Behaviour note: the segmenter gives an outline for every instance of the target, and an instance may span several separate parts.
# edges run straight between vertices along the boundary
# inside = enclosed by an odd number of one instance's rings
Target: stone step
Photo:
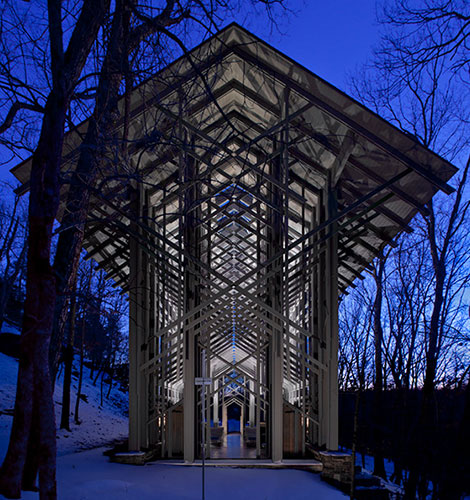
[[[273,462],[270,460],[257,459],[253,460],[249,459],[227,459],[213,460],[209,459],[205,461],[205,466],[214,467],[254,468],[277,469],[291,469],[304,470],[317,473],[322,472],[322,463],[315,460],[309,459],[285,459],[280,462]],[[202,460],[196,460],[191,463],[187,463],[182,460],[163,460],[158,460],[159,464],[189,466],[202,467]]]

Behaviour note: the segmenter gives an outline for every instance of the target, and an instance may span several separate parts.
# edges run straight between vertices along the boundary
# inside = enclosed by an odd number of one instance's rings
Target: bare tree
[[[97,173],[107,155],[107,149],[112,142],[111,133],[119,118],[117,102],[120,96],[121,83],[126,74],[129,75],[129,58],[133,52],[137,50],[144,39],[188,18],[190,11],[172,0],[168,0],[164,8],[151,10],[158,10],[153,17],[147,16],[134,27],[130,26],[132,14],[138,10],[137,3],[132,0],[119,0],[116,5],[103,63],[96,93],[95,108],[89,120],[88,128],[80,149],[80,156],[70,181],[70,187],[54,262],[54,269],[58,277],[57,284],[58,299],[56,305],[53,339],[51,345],[51,367],[53,374],[57,367],[57,358],[66,322],[68,306],[68,298],[75,282],[91,191],[90,187],[94,184]]]
[[[380,21],[389,27],[379,51],[378,63],[386,67],[400,68],[408,72],[421,71],[423,67],[444,57],[451,61],[450,68],[469,84],[468,75],[470,60],[470,6],[466,0],[394,0],[389,2],[384,2],[384,7],[380,14]]]
[[[359,435],[359,415],[362,402],[362,394],[372,381],[371,367],[373,358],[373,352],[370,347],[372,326],[374,322],[373,309],[372,305],[373,299],[367,283],[361,282],[357,288],[352,292],[352,297],[341,302],[339,310],[339,327],[340,331],[339,354],[339,385],[344,390],[355,390],[352,441],[351,445],[352,453],[352,464],[350,492],[350,498],[355,499],[355,473],[356,453],[361,450],[364,458],[364,450],[360,448]]]
[[[6,308],[14,287],[16,284],[25,260],[27,245],[26,245],[25,218],[20,205],[20,200],[19,196],[15,196],[11,208],[5,200],[0,207],[0,267],[1,271],[0,280],[0,333],[5,318]],[[7,184],[3,189],[12,189]]]
[[[89,263],[88,268],[84,270],[83,277],[83,281],[80,282],[80,288],[82,296],[85,300],[81,310],[80,327],[80,354],[79,375],[74,413],[74,421],[77,426],[80,422],[79,415],[79,406],[82,395],[81,393],[83,380],[84,358],[85,339],[86,321],[86,305],[89,300],[93,270],[92,265]]]
[[[408,434],[411,443],[407,464],[410,472],[406,488],[408,499],[426,495],[431,465],[435,461],[432,437],[436,427],[433,393],[440,381],[439,372],[445,371],[449,353],[454,351],[458,336],[454,324],[462,310],[462,301],[468,269],[464,248],[468,243],[468,233],[464,228],[468,210],[466,192],[469,164],[468,159],[468,95],[466,78],[468,66],[469,2],[430,0],[420,2],[403,0],[387,3],[383,16],[388,28],[381,47],[367,73],[352,83],[358,96],[371,107],[412,136],[415,140],[463,166],[462,172],[454,182],[457,191],[445,200],[438,196],[422,209],[415,225],[418,235],[415,248],[409,248],[412,267],[417,266],[417,276],[410,276],[402,266],[407,262],[398,253],[396,276],[387,298],[391,332],[386,357],[395,383],[408,389],[411,383],[422,387],[422,401],[417,417]],[[404,338],[408,338],[405,351]]]
[[[48,31],[50,46],[50,74],[52,85],[45,104],[40,135],[32,160],[28,225],[28,244],[26,294],[21,342],[21,352],[13,423],[8,450],[0,474],[0,491],[8,498],[20,498],[21,486],[33,488],[36,474],[24,478],[25,464],[38,462],[40,499],[53,499],[57,497],[55,474],[55,418],[48,364],[48,354],[55,299],[55,278],[50,262],[52,230],[59,202],[60,186],[59,178],[66,113],[77,82],[99,29],[105,18],[109,5],[105,0],[97,2],[84,0],[65,49],[64,45],[62,1],[49,0],[47,4],[48,12]],[[39,431],[37,435],[41,453],[29,449],[29,461],[27,455],[31,433],[33,414],[37,420]],[[11,108],[6,118],[11,116]]]
[[[351,294],[353,300],[343,300],[340,305],[339,312],[339,325],[341,334],[340,338],[339,355],[340,387],[344,390],[355,389],[359,387],[363,390],[369,386],[373,380],[371,367],[373,366],[373,352],[371,348],[371,336],[373,321],[372,307],[373,299],[369,284],[362,281]]]
[[[376,446],[374,454],[374,474],[386,478],[383,449],[383,434],[382,430],[383,426],[382,418],[383,410],[383,392],[384,388],[383,373],[383,339],[384,335],[382,321],[383,317],[382,312],[384,290],[384,279],[385,265],[387,257],[382,251],[374,264],[372,275],[375,283],[375,295],[373,305],[374,356],[375,360],[374,393],[374,438]]]

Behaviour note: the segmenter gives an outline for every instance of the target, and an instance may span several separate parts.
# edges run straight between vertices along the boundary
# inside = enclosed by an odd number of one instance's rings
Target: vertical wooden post
[[[260,316],[258,316],[256,320],[256,380],[255,384],[256,400],[256,457],[261,458],[261,386],[260,382],[261,378],[261,346],[262,324]],[[261,203],[258,203],[257,208],[257,213],[258,217],[256,223],[258,237],[256,241],[256,248],[257,262],[261,263],[262,258],[261,239],[259,235],[261,235]],[[261,299],[261,288],[259,280],[261,276],[261,272],[258,272],[257,276],[258,280],[257,291],[256,291],[258,299]],[[261,177],[257,174],[257,184],[261,191]],[[262,312],[260,306],[258,306],[258,310],[261,316]]]
[[[268,304],[277,311],[284,314],[288,319],[288,269],[287,265],[288,255],[288,184],[289,176],[288,151],[289,131],[287,122],[281,130],[279,144],[281,148],[281,154],[271,162],[271,175],[279,184],[271,183],[271,200],[273,207],[270,211],[270,248],[273,254],[279,254],[284,247],[284,255],[271,265],[276,269],[273,278],[269,280],[271,284],[268,288],[269,295]],[[271,442],[272,458],[273,462],[281,462],[283,455],[283,377],[284,345],[289,343],[288,336],[288,321],[284,324],[278,319],[276,327],[272,330],[271,349]],[[281,99],[281,120],[287,119],[289,112],[289,91],[286,86]],[[290,370],[290,353],[286,351],[288,366]],[[277,141],[273,141],[273,149],[275,149]],[[284,192],[279,186],[284,184]],[[284,328],[287,332],[284,339]]]
[[[321,400],[322,404],[320,408],[320,444],[324,444],[329,450],[336,450],[338,445],[338,355],[338,239],[336,234],[336,223],[331,225],[324,231],[329,237],[321,250],[320,259],[320,277],[319,284],[320,304],[319,317],[321,318],[320,329],[321,338],[324,344],[322,360],[326,368],[321,374]],[[323,220],[327,220],[335,215],[337,210],[336,193],[329,173],[322,195],[323,208],[322,213]]]
[[[184,458],[187,463],[193,463],[195,456],[195,431],[196,419],[195,408],[196,404],[194,378],[195,378],[195,344],[193,328],[189,328],[185,327],[183,336],[184,342],[184,358],[183,362],[184,384]],[[185,310],[187,312],[193,309],[195,284],[194,275],[189,269],[191,266],[186,261],[185,284],[185,301],[186,305]],[[190,251],[190,245],[186,244],[186,249]]]
[[[249,419],[250,427],[253,427],[255,424],[255,397],[254,390],[255,392],[254,382],[252,381],[247,381],[248,386],[250,390],[249,397]]]
[[[195,308],[199,302],[198,284],[196,278],[196,271],[194,262],[186,256],[199,257],[198,247],[199,243],[198,231],[196,227],[197,218],[194,206],[197,196],[197,188],[195,180],[196,172],[196,164],[193,158],[185,155],[184,162],[184,212],[183,217],[184,223],[183,232],[184,248],[186,252],[184,270],[184,296],[185,312],[189,312]],[[193,463],[195,456],[195,433],[197,417],[196,412],[196,397],[194,381],[196,366],[196,352],[195,326],[189,327],[185,324],[184,331],[184,430],[184,458],[186,462]],[[189,317],[186,323],[190,323],[193,318]]]
[[[217,427],[219,426],[219,396],[218,383],[218,379],[214,379],[214,383],[213,381],[214,386],[213,407],[213,418],[214,426]]]
[[[336,231],[337,223],[330,225],[330,231],[335,234],[329,238],[327,248],[327,269],[329,280],[328,313],[328,322],[327,343],[329,344],[328,353],[328,368],[329,424],[326,444],[328,449],[337,451],[338,445],[338,342],[338,238]],[[337,211],[337,204],[336,191],[331,180],[331,174],[328,177],[328,217],[332,217],[336,215]]]
[[[327,368],[321,370],[319,374],[318,388],[319,408],[319,446],[327,446],[330,416],[329,411],[330,407],[329,402],[329,374],[327,370],[329,354],[329,343],[327,338],[328,322],[327,314],[328,306],[328,277],[326,268],[327,264],[326,257],[328,243],[321,243],[317,250],[318,252],[318,263],[315,276],[317,313],[318,328],[317,332],[320,344],[319,355],[322,365]],[[318,225],[326,220],[327,186],[319,192],[319,204],[316,222]],[[324,237],[327,230],[320,232],[320,237]]]
[[[260,382],[261,376],[261,351],[260,353],[261,345],[261,321],[258,317],[257,324],[257,333],[256,344],[257,348],[256,371],[256,381],[255,385],[256,397],[256,457],[261,459],[261,386]]]
[[[143,190],[141,184],[131,187],[130,194],[133,211],[133,220],[129,221],[132,234],[129,241],[130,252],[129,291],[129,451],[138,451],[148,446],[146,423],[148,418],[147,409],[147,394],[146,375],[141,372],[140,367],[142,363],[145,350],[144,307],[143,309],[145,272],[142,252],[139,243],[139,237],[142,231],[139,225],[142,221]]]
[[[282,459],[283,445],[283,407],[282,394],[283,372],[283,324],[278,320],[272,319],[276,325],[272,330],[270,346],[270,386],[271,396],[270,400],[271,418],[271,431],[270,435],[272,460],[279,463]],[[281,214],[283,210],[282,195],[280,188],[271,182],[271,201],[274,208],[270,208],[270,243],[268,256],[279,254],[282,247],[282,235],[283,223]],[[268,304],[277,311],[282,312],[282,258],[278,258],[270,267],[275,269],[274,276],[268,280]],[[271,164],[271,175],[280,182],[282,178],[280,158],[275,158]]]
[[[228,429],[227,412],[227,407],[224,400],[224,396],[222,399],[222,426],[224,429],[225,435],[229,434],[228,433]]]

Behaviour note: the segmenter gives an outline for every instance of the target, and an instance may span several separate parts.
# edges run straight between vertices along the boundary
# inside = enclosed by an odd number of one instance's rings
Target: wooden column
[[[250,391],[249,396],[249,419],[250,427],[254,426],[256,421],[255,410],[255,390],[254,382],[252,381],[248,381]]]
[[[322,360],[326,368],[321,374],[320,439],[320,444],[325,445],[328,450],[336,450],[338,446],[338,311],[338,239],[336,233],[336,223],[331,225],[324,231],[329,237],[325,243],[321,253],[320,264],[319,294],[321,298],[320,303],[319,317],[321,318],[320,327],[320,333],[323,343]],[[336,193],[331,181],[331,175],[329,175],[323,193],[323,220],[327,220],[335,215],[337,210]]]
[[[272,316],[273,321],[276,325],[272,330],[270,345],[270,387],[271,395],[270,399],[271,431],[270,435],[272,460],[279,463],[282,459],[283,447],[283,401],[282,394],[283,372],[283,324]],[[274,208],[270,208],[270,220],[269,235],[270,243],[268,257],[279,254],[282,249],[282,238],[283,220],[281,214],[283,210],[282,193],[277,184],[271,183],[271,202]],[[274,267],[276,271],[272,277],[268,279],[268,305],[277,311],[282,313],[282,256],[274,261],[269,270]],[[280,158],[275,158],[271,164],[271,176],[280,182],[282,181],[281,163]]]
[[[336,233],[337,223],[330,225],[330,231],[335,234],[329,238],[327,248],[326,262],[327,271],[330,283],[329,284],[327,301],[328,305],[328,329],[327,333],[328,355],[328,387],[329,423],[326,444],[328,450],[337,450],[338,446],[338,334],[338,237]],[[331,180],[331,176],[329,176],[328,197],[328,217],[332,217],[336,215],[337,211],[337,198],[336,191]]]
[[[272,208],[270,210],[270,247],[271,255],[279,255],[284,248],[284,254],[275,261],[272,265],[276,270],[273,278],[269,280],[268,291],[270,295],[268,303],[271,307],[288,318],[288,268],[287,264],[288,256],[288,210],[289,166],[288,144],[289,140],[289,125],[287,121],[281,130],[278,140],[273,140],[273,150],[280,145],[281,153],[271,163],[271,175],[278,183],[270,183]],[[288,322],[284,323],[279,320],[275,320],[276,326],[272,331],[270,350],[271,400],[271,449],[273,462],[280,462],[283,457],[283,378],[284,344],[288,337]],[[289,90],[286,86],[281,97],[281,120],[286,120],[289,115]],[[286,352],[288,365],[290,353]],[[284,329],[287,333],[284,339]],[[284,186],[283,190],[278,186]]]
[[[255,384],[256,402],[256,457],[261,459],[261,374],[261,339],[264,332],[261,317],[262,312],[260,304],[258,307],[258,311],[260,314],[255,321],[256,325],[256,380]],[[256,250],[257,262],[261,263],[262,259],[261,236],[261,203],[258,203],[257,208],[257,213],[258,217],[256,223],[258,236],[256,242]],[[258,299],[262,299],[261,284],[260,286],[261,271],[257,272],[258,283],[256,291]],[[257,179],[257,185],[261,187],[261,178],[258,174]]]
[[[138,451],[148,446],[147,421],[148,417],[147,398],[147,383],[145,374],[140,370],[140,366],[145,360],[145,330],[144,325],[145,319],[144,296],[145,274],[147,270],[143,268],[147,262],[140,247],[142,243],[142,230],[139,225],[142,221],[143,190],[141,185],[130,187],[130,196],[133,209],[133,218],[130,222],[130,229],[131,235],[129,241],[130,253],[129,270],[129,451]]]
[[[196,397],[194,380],[196,367],[196,345],[194,327],[187,327],[193,318],[191,316],[186,322],[183,335],[184,353],[183,371],[184,375],[184,460],[190,464],[195,460],[196,413]],[[196,170],[195,161],[190,157],[185,155],[184,160],[182,181],[184,186],[183,222],[183,241],[184,249],[188,255],[197,257],[198,239],[194,206],[196,198],[196,185],[193,181]],[[189,312],[195,308],[198,302],[197,286],[195,264],[189,257],[185,255],[184,264],[184,312]]]
[[[218,379],[214,379],[214,386],[213,407],[213,418],[214,426],[217,427],[219,426],[219,396],[218,383]]]

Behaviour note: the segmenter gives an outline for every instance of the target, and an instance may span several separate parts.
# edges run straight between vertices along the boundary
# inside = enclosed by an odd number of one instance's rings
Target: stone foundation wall
[[[352,463],[352,455],[346,453],[330,451],[316,451],[316,458],[322,462],[323,468],[321,476],[324,480],[331,482],[339,483],[343,485],[351,485]]]

